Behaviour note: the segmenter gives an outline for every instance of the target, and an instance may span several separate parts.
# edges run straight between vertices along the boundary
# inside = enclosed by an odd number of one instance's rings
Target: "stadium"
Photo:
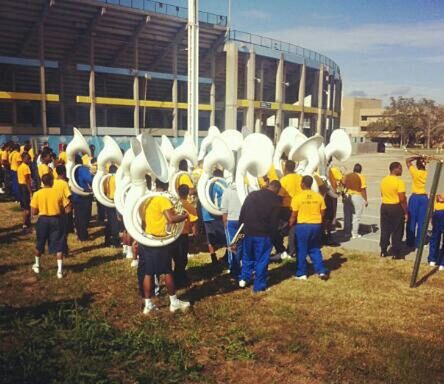
[[[21,1],[3,0],[0,6],[0,134],[21,137],[57,135],[72,136],[72,127],[79,127],[85,135],[131,136],[147,130],[155,136],[165,134],[173,138],[182,136],[187,127],[187,9],[161,2],[146,0],[33,0]],[[339,128],[342,84],[339,66],[326,56],[299,46],[227,28],[227,16],[199,11],[200,50],[199,59],[199,135],[204,136],[209,126],[240,130],[244,125],[251,131],[262,132],[274,139],[290,123],[310,134],[318,133],[326,137],[332,129]]]

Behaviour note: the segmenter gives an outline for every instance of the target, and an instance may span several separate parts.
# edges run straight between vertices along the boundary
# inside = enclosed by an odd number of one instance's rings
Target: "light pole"
[[[198,7],[199,9],[199,4],[198,0],[188,0],[188,93],[187,126],[188,132],[197,148],[198,148],[199,112],[198,108],[199,106],[199,16]]]

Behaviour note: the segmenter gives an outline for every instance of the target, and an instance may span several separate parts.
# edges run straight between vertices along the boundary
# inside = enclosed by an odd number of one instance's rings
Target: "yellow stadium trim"
[[[13,100],[36,101],[41,101],[42,99],[41,94],[37,93],[15,92],[0,91],[0,99],[7,100]],[[59,100],[59,95],[57,94],[46,94],[45,97],[46,101],[53,102],[58,102]]]

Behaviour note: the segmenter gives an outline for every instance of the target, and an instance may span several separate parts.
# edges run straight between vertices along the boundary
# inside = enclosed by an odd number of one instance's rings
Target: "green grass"
[[[102,248],[103,236],[101,227],[91,229],[94,239],[84,245],[69,237],[71,256],[65,260],[66,277],[60,281],[55,277],[56,267],[55,259],[47,256],[42,259],[42,272],[37,277],[31,270],[33,259],[33,235],[20,236],[20,217],[14,204],[2,202],[0,209],[0,234],[0,382],[9,383],[259,383],[444,383],[444,347],[444,273],[432,273],[422,285],[415,289],[407,288],[412,267],[410,262],[382,260],[376,255],[352,253],[339,248],[323,248],[325,260],[332,272],[330,281],[324,282],[312,276],[305,283],[292,279],[295,267],[294,261],[271,265],[269,276],[270,292],[253,294],[251,289],[240,290],[229,276],[211,267],[209,255],[203,253],[189,261],[189,275],[194,283],[178,295],[193,302],[191,310],[184,314],[168,312],[168,298],[164,288],[156,303],[161,309],[155,315],[146,317],[141,314],[142,303],[138,294],[135,271],[116,249]],[[420,278],[434,271],[421,267]]]

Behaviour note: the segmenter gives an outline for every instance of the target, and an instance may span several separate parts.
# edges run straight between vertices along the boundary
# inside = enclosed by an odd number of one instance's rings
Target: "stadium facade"
[[[133,135],[147,129],[155,135],[181,136],[187,127],[187,9],[157,1],[144,0],[0,0],[0,134],[26,135],[71,134],[73,125],[91,134]],[[200,40],[200,58],[199,128],[202,134],[212,125],[228,129],[247,127],[252,131],[260,131],[274,137],[289,123],[312,133],[326,135],[340,123],[342,82],[339,68],[334,61],[314,51],[265,37],[228,29],[226,16],[199,12]]]

